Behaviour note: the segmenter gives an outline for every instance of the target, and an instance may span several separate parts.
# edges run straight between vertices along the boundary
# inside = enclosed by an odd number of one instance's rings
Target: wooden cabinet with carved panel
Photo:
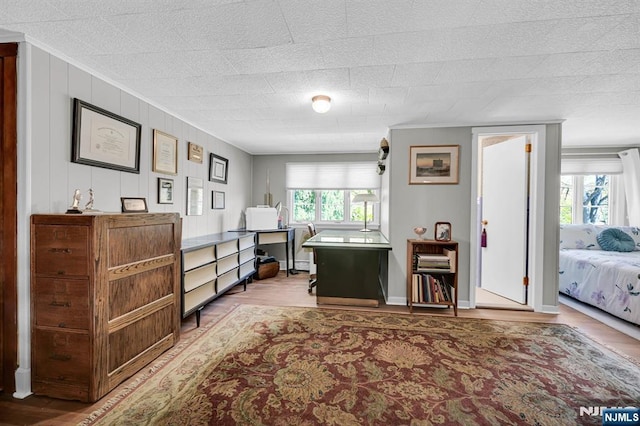
[[[180,265],[181,222],[178,213],[156,214],[93,214],[71,215],[32,215],[31,222],[32,375],[32,389],[34,393],[58,398],[95,401],[175,344],[179,338],[180,322]]]

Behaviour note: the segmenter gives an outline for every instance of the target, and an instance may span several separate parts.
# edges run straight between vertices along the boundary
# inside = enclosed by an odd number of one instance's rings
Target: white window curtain
[[[286,163],[286,185],[287,189],[322,189],[326,190],[335,189],[376,189],[380,187],[381,181],[380,175],[377,174],[377,162],[319,162],[317,163]]]
[[[623,169],[623,175],[628,211],[628,220],[630,226],[640,226],[640,151],[636,148],[626,150],[618,153],[622,161]]]

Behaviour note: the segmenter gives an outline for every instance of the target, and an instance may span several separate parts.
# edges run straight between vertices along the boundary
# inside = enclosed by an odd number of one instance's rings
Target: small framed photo
[[[145,198],[135,198],[121,197],[121,204],[123,213],[139,213],[148,212],[146,200]]]
[[[173,204],[174,183],[173,179],[158,178],[158,204]]]
[[[152,171],[172,175],[177,175],[178,171],[178,139],[175,137],[160,131],[154,128],[153,135],[153,158]]]
[[[188,160],[191,161],[201,164],[203,163],[203,156],[204,150],[202,146],[191,142],[188,142]]]
[[[459,145],[433,145],[429,146],[410,146],[409,184],[458,184],[459,168]]]
[[[451,224],[447,222],[437,222],[435,225],[435,231],[434,239],[438,241],[450,241],[452,232]]]
[[[216,191],[212,191],[212,209],[225,209],[225,194],[224,192]]]
[[[209,181],[218,182],[226,184],[228,176],[228,159],[222,157],[212,153],[210,154],[209,177]]]

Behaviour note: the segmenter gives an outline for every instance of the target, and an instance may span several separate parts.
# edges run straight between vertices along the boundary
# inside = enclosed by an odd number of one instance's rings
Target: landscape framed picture
[[[428,146],[410,146],[409,184],[458,184],[459,174],[459,145],[432,145]]]
[[[76,163],[138,174],[140,173],[140,151],[141,125],[133,121],[105,110],[74,97],[73,104],[74,112],[73,116],[72,155],[71,161]]]
[[[218,182],[226,184],[228,176],[228,159],[222,157],[212,153],[210,154],[209,177],[209,181]]]

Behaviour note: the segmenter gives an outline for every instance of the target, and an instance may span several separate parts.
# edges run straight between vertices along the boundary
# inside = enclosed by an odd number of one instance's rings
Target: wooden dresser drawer
[[[35,249],[35,274],[57,275],[88,276],[89,272],[88,252],[89,228],[85,226],[47,225],[35,225],[35,239],[37,243]]]
[[[36,329],[34,345],[34,379],[40,381],[54,381],[60,384],[76,384],[87,383],[90,378],[90,370],[89,365],[90,355],[89,338],[88,334],[59,331]]]
[[[88,330],[90,321],[89,316],[89,280],[37,277],[34,284],[35,300],[35,320],[37,326],[46,326]]]

